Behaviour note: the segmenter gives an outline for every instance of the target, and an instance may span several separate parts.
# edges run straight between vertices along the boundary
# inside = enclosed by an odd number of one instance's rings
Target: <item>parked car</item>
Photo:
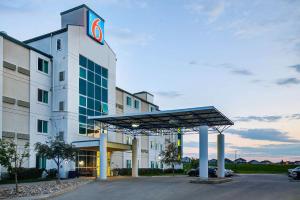
[[[292,172],[292,175],[291,175],[293,179],[300,180],[300,171],[296,171]]]
[[[199,166],[198,168],[189,170],[187,173],[189,176],[197,176],[198,178],[199,174]],[[209,177],[214,177],[218,176],[216,174],[216,168],[214,167],[209,167],[208,169],[208,173]]]
[[[293,172],[300,172],[300,166],[297,167],[293,169],[288,169],[288,176],[292,177],[293,176]]]
[[[225,177],[230,177],[234,175],[234,172],[230,169],[225,169],[224,172]],[[217,167],[216,169],[216,175],[217,173]]]

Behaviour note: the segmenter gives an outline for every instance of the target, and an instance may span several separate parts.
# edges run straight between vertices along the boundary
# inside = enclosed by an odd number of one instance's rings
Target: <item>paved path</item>
[[[282,200],[300,200],[300,182],[290,182],[286,175],[240,175],[235,177],[233,182],[214,185],[198,184],[189,183],[190,177],[150,177],[128,178],[116,179],[105,182],[96,182],[83,186],[76,190],[56,198],[61,200],[86,199],[90,200],[94,199],[105,200],[185,200],[236,200]]]

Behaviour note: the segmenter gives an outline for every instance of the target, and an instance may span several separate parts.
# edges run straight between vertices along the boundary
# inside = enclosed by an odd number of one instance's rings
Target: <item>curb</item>
[[[31,196],[23,197],[11,198],[11,200],[28,200],[28,199],[32,200],[49,199],[59,196],[65,193],[70,192],[80,187],[81,186],[92,183],[93,182],[95,181],[93,180],[91,180],[77,185],[75,186],[69,187],[63,190],[56,192],[48,194],[42,195]]]

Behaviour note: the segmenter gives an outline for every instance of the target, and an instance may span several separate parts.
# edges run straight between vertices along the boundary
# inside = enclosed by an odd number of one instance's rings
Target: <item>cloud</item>
[[[300,73],[300,64],[295,65],[289,66],[289,67],[294,69],[298,72]]]
[[[287,78],[279,80],[275,83],[278,85],[296,85],[300,84],[300,79],[296,78],[292,77],[294,78]]]
[[[254,74],[248,70],[244,69],[235,69],[231,71],[233,74],[241,75],[246,76],[251,76]]]
[[[184,142],[184,147],[197,148],[199,148],[199,142],[197,141],[198,142],[194,141],[187,141],[189,142]],[[213,148],[217,146],[217,143],[215,142],[210,142],[209,141],[208,146]]]
[[[242,157],[244,156],[266,157],[283,157],[290,156],[288,157],[294,156],[299,157],[300,153],[300,143],[297,143],[293,144],[275,144],[263,145],[258,147],[254,147],[244,146],[243,147],[239,146],[231,146],[229,147],[238,150]]]
[[[226,131],[229,133],[235,135],[237,135],[243,138],[255,140],[271,141],[280,142],[284,142],[295,143],[300,142],[300,140],[290,138],[287,132],[285,132],[275,129],[269,129],[257,128],[255,129],[230,129]]]
[[[289,116],[287,116],[287,118],[292,119],[296,119],[296,120],[300,119],[300,112],[299,114],[297,113],[298,114],[293,114]]]
[[[153,36],[149,34],[141,33],[136,33],[126,28],[122,28],[124,29],[109,29],[106,31],[110,33],[107,35],[109,35],[111,43],[117,44],[130,45],[138,45],[143,46],[147,45],[153,40]]]
[[[197,61],[192,60],[192,61],[189,62],[189,65],[198,65]]]
[[[182,94],[176,91],[160,91],[155,93],[157,94],[157,95],[162,97],[169,98],[175,98],[181,96],[182,96]]]
[[[203,17],[208,20],[207,21],[208,23],[212,23],[216,21],[223,13],[225,10],[225,5],[224,1],[218,1],[215,3],[210,2],[212,1],[207,2],[201,1],[192,1],[184,5],[185,9],[189,11],[192,14],[200,16],[201,18]]]
[[[276,122],[283,118],[282,116],[276,115],[270,115],[268,116],[252,116],[240,117],[236,117],[234,121],[237,122],[248,122],[252,121],[265,122]]]

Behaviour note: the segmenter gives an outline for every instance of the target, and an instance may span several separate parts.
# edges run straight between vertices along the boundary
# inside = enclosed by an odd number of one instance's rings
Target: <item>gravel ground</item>
[[[59,184],[55,181],[46,181],[30,183],[23,183],[19,184],[19,193],[15,195],[15,185],[13,184],[0,185],[0,199],[7,199],[25,197],[29,197],[24,199],[31,199],[30,197],[46,196],[62,192],[66,190],[66,191],[71,189],[76,188],[81,185],[83,185],[92,181],[91,179],[82,179],[80,178],[78,179],[61,180],[61,183]]]

